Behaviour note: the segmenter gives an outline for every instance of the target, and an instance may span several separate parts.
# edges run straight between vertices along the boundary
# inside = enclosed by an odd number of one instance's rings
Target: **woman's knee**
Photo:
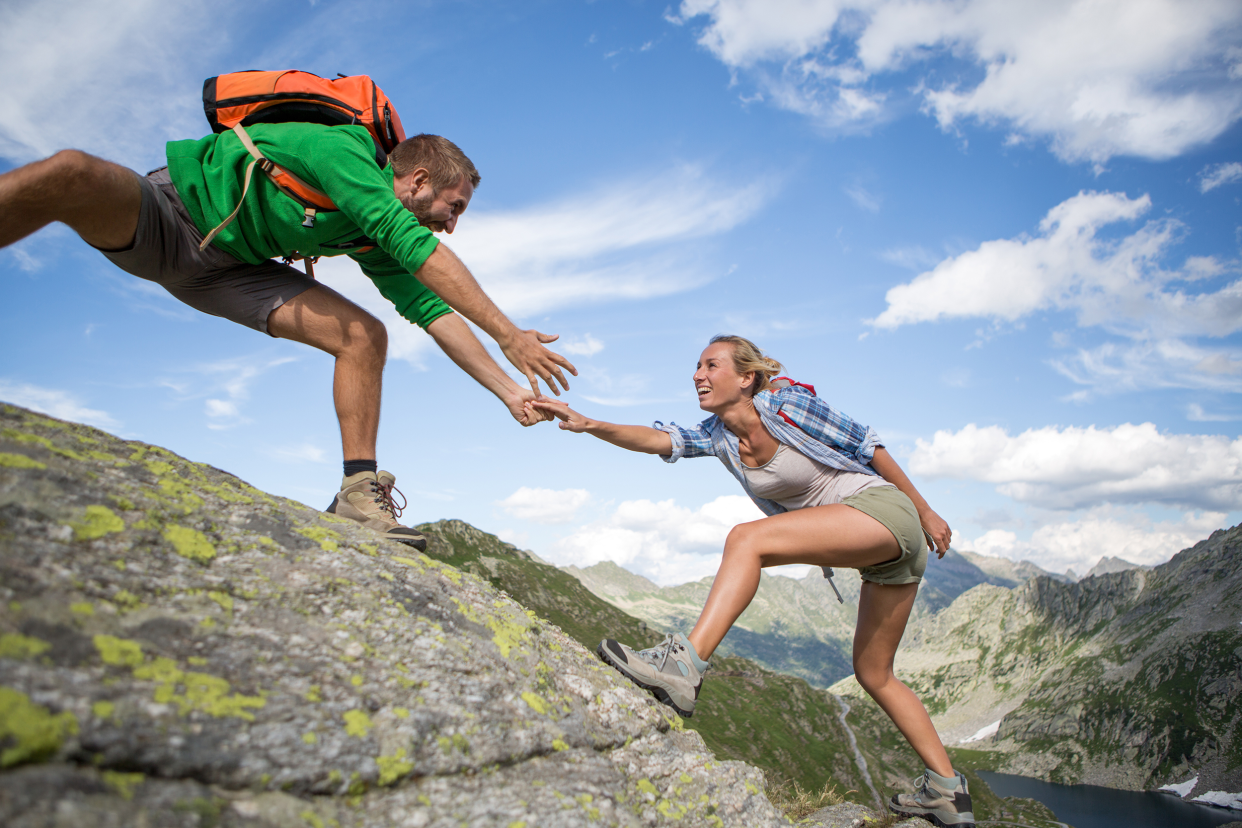
[[[742,556],[758,556],[759,548],[757,534],[752,524],[742,523],[732,528],[727,536],[724,549],[724,556],[735,558]]]

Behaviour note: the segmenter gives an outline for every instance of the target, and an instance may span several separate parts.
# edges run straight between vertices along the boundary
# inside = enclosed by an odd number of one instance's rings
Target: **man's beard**
[[[420,224],[426,226],[431,222],[429,214],[432,205],[437,195],[433,192],[429,194],[412,196],[403,202],[405,207],[413,214]]]

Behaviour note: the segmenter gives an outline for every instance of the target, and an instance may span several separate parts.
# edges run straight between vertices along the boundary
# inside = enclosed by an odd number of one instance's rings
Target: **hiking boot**
[[[412,546],[420,551],[425,551],[427,544],[425,536],[416,530],[399,524],[396,519],[407,505],[404,496],[395,487],[395,476],[385,471],[374,473],[366,471],[343,478],[341,490],[326,511],[341,517],[356,521],[389,539]],[[394,492],[402,497],[403,503],[398,507],[393,500]]]
[[[599,657],[639,686],[652,692],[659,701],[670,706],[681,716],[687,718],[692,716],[702,682],[702,675],[693,662],[688,642],[682,634],[668,635],[661,644],[649,649],[636,651],[611,639],[603,640],[597,650]]]
[[[961,774],[957,774],[959,789],[949,790],[937,783],[926,773],[912,781],[916,793],[894,795],[889,802],[889,809],[898,815],[921,817],[942,828],[973,828],[975,824],[966,778]]]

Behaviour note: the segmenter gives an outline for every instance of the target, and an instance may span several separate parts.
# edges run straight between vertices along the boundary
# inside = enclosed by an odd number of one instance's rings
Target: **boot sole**
[[[383,539],[394,541],[412,547],[421,552],[426,551],[427,543],[425,536],[414,538],[386,535],[382,535]],[[330,514],[337,514],[337,506],[338,502],[335,497],[331,504],[324,511]]]
[[[899,810],[891,801],[887,803],[889,811],[899,816],[909,818],[922,818],[941,828],[975,828],[976,824],[974,821],[946,822],[941,819],[934,813],[929,811],[927,812]]]
[[[602,645],[597,648],[596,652],[600,660],[619,672],[637,686],[652,693],[658,701],[670,707],[680,716],[687,719],[692,718],[693,710],[685,711],[674,702],[671,695],[667,690],[660,686],[646,683],[638,679],[621,665],[617,664],[607,653],[606,649]]]

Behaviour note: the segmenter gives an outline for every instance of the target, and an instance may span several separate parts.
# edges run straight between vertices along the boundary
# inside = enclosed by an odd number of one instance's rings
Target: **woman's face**
[[[732,345],[725,342],[710,344],[701,354],[693,378],[701,409],[717,413],[750,396],[749,389],[755,379],[752,373],[740,374],[734,369]]]

